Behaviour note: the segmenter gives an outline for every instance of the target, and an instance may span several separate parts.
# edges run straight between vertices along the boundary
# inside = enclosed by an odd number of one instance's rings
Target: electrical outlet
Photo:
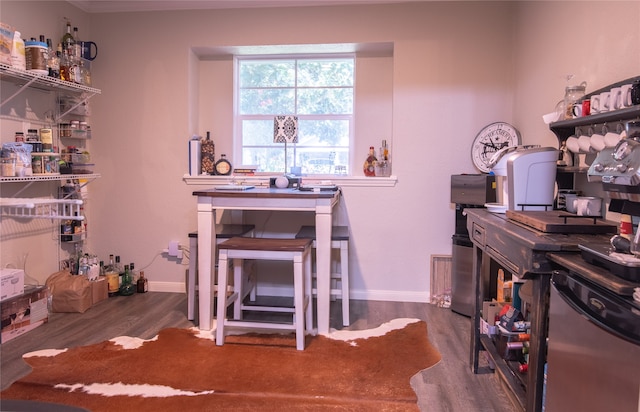
[[[179,242],[177,241],[170,241],[169,244],[168,251],[168,255],[171,256],[177,257],[178,256],[179,248]]]

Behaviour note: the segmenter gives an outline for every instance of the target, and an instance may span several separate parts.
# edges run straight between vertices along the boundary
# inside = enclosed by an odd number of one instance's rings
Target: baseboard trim
[[[369,290],[350,290],[350,298],[356,300],[366,300],[385,301],[400,302],[427,303],[431,302],[430,301],[428,292],[405,291]],[[179,282],[155,282],[149,281],[149,291],[160,292],[186,293],[186,284]],[[259,286],[259,293],[270,296],[289,296],[291,288],[280,288],[264,286]]]

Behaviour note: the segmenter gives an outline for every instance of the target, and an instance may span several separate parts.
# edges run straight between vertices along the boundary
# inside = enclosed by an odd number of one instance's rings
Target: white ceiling
[[[66,0],[70,3],[88,13],[129,12],[175,10],[229,9],[238,8],[290,7],[341,5],[354,5],[395,3],[416,2],[424,0],[124,0]]]

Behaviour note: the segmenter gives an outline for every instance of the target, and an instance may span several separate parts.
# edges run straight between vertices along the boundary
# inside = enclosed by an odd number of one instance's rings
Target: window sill
[[[308,184],[334,184],[341,187],[394,187],[397,182],[397,176],[393,175],[389,177],[342,176],[332,175],[325,175],[323,176],[314,176],[312,177],[302,176],[303,183]],[[269,186],[269,179],[273,175],[235,176],[213,176],[207,175],[193,176],[185,174],[182,180],[188,185],[207,185],[211,186],[224,185],[232,183],[243,184],[249,184],[257,186]]]

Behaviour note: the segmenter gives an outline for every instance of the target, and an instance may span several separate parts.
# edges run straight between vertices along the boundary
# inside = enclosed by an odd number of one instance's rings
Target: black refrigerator
[[[451,176],[451,203],[455,203],[455,229],[452,239],[451,296],[451,310],[462,315],[471,316],[474,299],[472,284],[473,246],[469,236],[464,208],[483,208],[486,203],[494,203],[496,199],[495,176],[484,174],[462,174]]]

